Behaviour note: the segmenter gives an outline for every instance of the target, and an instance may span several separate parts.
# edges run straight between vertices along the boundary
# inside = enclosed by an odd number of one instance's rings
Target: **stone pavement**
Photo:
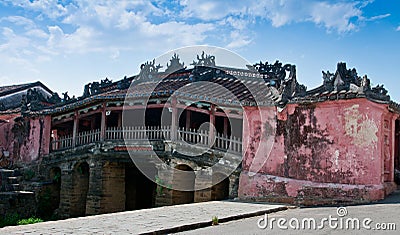
[[[281,205],[250,203],[231,201],[213,201],[211,202],[197,203],[147,209],[107,214],[47,222],[28,225],[8,227],[0,229],[0,234],[150,234],[161,234],[182,231],[209,226],[213,216],[217,216],[220,222],[222,222],[270,213],[287,209],[286,206]]]

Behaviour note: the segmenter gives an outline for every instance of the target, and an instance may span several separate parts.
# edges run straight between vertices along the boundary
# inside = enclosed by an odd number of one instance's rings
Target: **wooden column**
[[[229,121],[228,117],[224,117],[224,126],[223,133],[225,137],[228,136],[228,121]]]
[[[121,112],[118,113],[118,125],[117,123],[118,127],[120,127],[122,126],[122,109]]]
[[[78,111],[75,111],[74,117],[73,130],[72,143],[72,147],[75,147],[76,145],[78,131],[79,123],[79,116]]]
[[[191,112],[190,110],[186,110],[186,129],[189,129],[191,125]]]
[[[60,145],[60,143],[58,141],[59,138],[57,129],[53,129],[55,130],[51,130],[50,134],[51,136],[50,140],[51,138],[52,142],[50,144],[52,152],[54,150],[58,150]]]
[[[171,102],[172,115],[171,126],[171,140],[173,140],[173,141],[177,139],[177,135],[179,126],[178,119],[178,115],[177,102],[176,97],[172,97]]]
[[[213,104],[211,104],[210,111],[210,119],[209,123],[210,121],[209,132],[209,142],[210,144],[213,140],[214,142],[215,134],[215,128],[212,126],[215,126],[215,105]]]
[[[101,122],[100,137],[100,141],[104,141],[105,139],[106,122],[106,105],[104,102],[102,107],[101,114]]]

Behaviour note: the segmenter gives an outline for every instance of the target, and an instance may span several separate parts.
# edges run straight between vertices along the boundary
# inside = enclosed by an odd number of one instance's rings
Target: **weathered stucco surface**
[[[359,103],[345,109],[344,115],[345,121],[345,130],[347,135],[353,138],[353,144],[360,146],[367,146],[377,144],[378,138],[377,131],[378,133],[378,127],[374,121],[370,120],[367,113],[364,117],[361,112],[360,114],[359,107],[360,109]]]
[[[243,129],[244,142],[247,147],[243,154],[243,170],[240,177],[239,194],[240,198],[269,199],[282,199],[283,201],[307,203],[307,198],[314,199],[313,203],[318,203],[318,199],[331,199],[343,201],[360,200],[376,200],[384,197],[382,142],[383,115],[389,115],[385,105],[380,105],[364,99],[330,101],[316,104],[289,104],[283,109],[279,110],[274,107],[262,107],[258,110],[251,108],[245,108],[246,119]]]
[[[36,160],[41,156],[49,153],[50,134],[51,124],[51,120],[50,116],[24,118],[17,114],[1,116],[1,119],[9,121],[0,124],[0,146],[4,151],[8,151],[10,155],[9,159],[15,162],[19,161],[21,162],[30,162]]]

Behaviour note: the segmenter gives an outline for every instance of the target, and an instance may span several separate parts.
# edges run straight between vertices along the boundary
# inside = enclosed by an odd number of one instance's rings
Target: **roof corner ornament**
[[[278,103],[282,105],[286,104],[290,99],[296,96],[305,96],[307,88],[303,85],[297,82],[296,73],[296,66],[291,64],[284,65],[280,62],[277,59],[274,64],[269,64],[267,60],[264,64],[262,61],[253,65],[253,68],[261,74],[265,82],[268,83],[271,88],[277,90],[276,94],[280,96]]]
[[[348,69],[345,62],[339,62],[337,65],[337,69],[335,73],[326,72],[322,71],[323,77],[323,90],[331,92],[332,91],[351,91],[363,94],[368,97],[374,99],[386,101],[390,101],[390,95],[389,97],[388,92],[382,85],[378,85],[372,88],[370,79],[365,75],[361,78],[358,74],[356,68]]]
[[[56,92],[52,93],[52,94],[48,101],[50,102],[48,103],[54,104],[61,103],[62,100],[61,99],[57,92]]]

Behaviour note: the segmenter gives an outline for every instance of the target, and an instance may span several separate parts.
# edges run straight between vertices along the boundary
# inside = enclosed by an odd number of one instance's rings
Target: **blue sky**
[[[329,0],[271,0],[261,1],[239,0],[226,1],[222,0],[181,0],[169,1],[157,0],[153,1],[137,0],[132,1],[44,0],[0,0],[0,86],[40,80],[53,90],[59,93],[66,91],[77,96],[82,94],[84,84],[107,77],[114,80],[138,73],[140,64],[175,48],[199,44],[223,47],[239,54],[252,63],[267,60],[273,63],[277,58],[284,63],[296,64],[298,80],[309,88],[316,87],[322,83],[322,70],[334,71],[338,61],[347,62],[348,67],[356,67],[360,75],[367,74],[373,85],[384,84],[394,101],[400,101],[400,94],[397,90],[400,79],[398,69],[400,65],[400,0],[369,0],[365,1]]]

